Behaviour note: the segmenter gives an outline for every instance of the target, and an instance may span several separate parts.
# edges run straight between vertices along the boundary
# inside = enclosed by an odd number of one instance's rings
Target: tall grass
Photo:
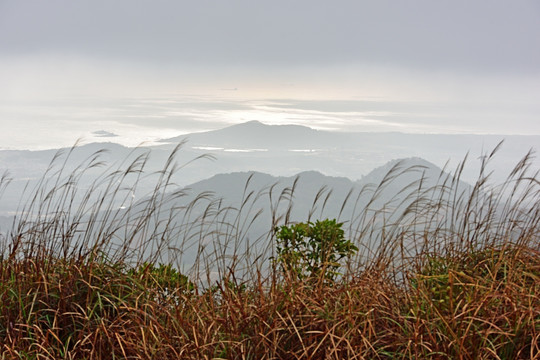
[[[209,192],[194,194],[174,184],[182,166],[175,161],[181,145],[174,150],[159,173],[145,173],[150,154],[134,153],[133,159],[114,167],[103,164],[100,151],[67,172],[71,151],[58,153],[41,179],[21,196],[21,205],[10,229],[2,229],[0,260],[0,353],[3,359],[179,359],[344,359],[411,359],[536,359],[540,357],[540,265],[539,230],[540,211],[538,171],[532,168],[532,153],[520,160],[502,185],[490,183],[489,162],[498,149],[482,158],[477,182],[469,187],[459,180],[467,159],[450,175],[443,171],[437,179],[428,178],[423,169],[397,162],[380,183],[348,191],[337,214],[328,214],[324,211],[332,196],[332,189],[322,188],[314,197],[312,210],[301,221],[327,216],[344,220],[347,234],[361,251],[342,264],[342,275],[332,282],[305,282],[283,275],[270,259],[274,256],[274,227],[292,222],[298,179],[288,186],[277,185],[253,190],[248,179],[238,206],[234,208]],[[392,196],[392,184],[413,173],[416,177]],[[89,170],[101,167],[104,171],[86,187]],[[153,181],[152,190],[139,196],[141,184]],[[253,229],[262,221],[269,229],[253,236]],[[9,191],[8,177],[1,177],[0,191]]]

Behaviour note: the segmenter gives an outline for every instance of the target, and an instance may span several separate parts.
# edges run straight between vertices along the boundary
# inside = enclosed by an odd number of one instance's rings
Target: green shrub
[[[345,239],[342,223],[338,223],[335,219],[328,219],[321,221],[301,223],[288,226],[276,227],[277,253],[276,261],[286,274],[291,274],[301,279],[323,277],[328,280],[332,280],[339,274],[338,270],[341,265],[339,261],[357,252],[358,248],[349,240]]]
[[[128,271],[129,275],[139,279],[144,287],[156,291],[160,298],[164,300],[171,297],[176,298],[181,294],[187,294],[194,291],[194,285],[188,278],[188,277],[182,274],[176,269],[169,264],[160,264],[157,266],[151,263],[145,262],[135,268]]]

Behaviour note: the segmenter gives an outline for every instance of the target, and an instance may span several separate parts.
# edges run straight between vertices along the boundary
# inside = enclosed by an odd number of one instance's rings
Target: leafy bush
[[[170,264],[160,264],[157,266],[151,263],[145,262],[137,267],[128,271],[128,275],[140,279],[145,287],[150,289],[154,289],[162,299],[166,299],[169,297],[177,298],[179,294],[186,293],[191,293],[194,289],[194,285],[188,278],[188,277],[182,274]]]
[[[342,228],[343,223],[339,223],[334,219],[327,219],[322,221],[300,223],[289,226],[283,226],[276,228],[277,250],[277,261],[283,269],[285,273],[294,275],[301,279],[323,277],[328,280],[333,280],[339,273],[337,271],[341,265],[338,261],[355,253],[359,250],[350,240],[345,239],[344,232]]]

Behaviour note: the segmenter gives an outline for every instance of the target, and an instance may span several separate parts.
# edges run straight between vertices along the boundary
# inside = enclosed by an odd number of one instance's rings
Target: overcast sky
[[[365,101],[379,101],[378,116],[389,106],[395,117],[379,130],[406,130],[416,113],[419,119],[408,130],[435,132],[540,133],[540,1],[467,0],[351,1],[238,1],[93,0],[63,1],[0,0],[0,123],[4,129],[17,129],[15,122],[29,124],[56,120],[69,127],[77,121],[85,126],[84,131],[128,131],[112,125],[129,122],[110,112],[123,110],[114,99],[182,100],[167,116],[167,131],[199,130],[219,126],[218,114],[225,124],[252,119],[258,114],[270,123],[311,121],[278,112],[264,115],[250,102],[246,109],[236,109],[248,101],[274,100],[307,101],[359,101],[354,111],[361,113]],[[346,121],[326,121],[328,128],[345,130],[349,127],[359,130],[363,120],[375,120],[350,115]],[[141,125],[158,129],[165,123],[157,121],[164,114],[153,114],[151,106],[143,111],[149,122]],[[396,103],[423,104],[401,117],[397,116]],[[182,108],[186,96],[196,96],[203,107]],[[451,120],[434,110],[438,104],[453,113]],[[80,106],[74,99],[93,99],[92,106]],[[219,99],[220,106],[207,108],[210,100]],[[46,109],[59,112],[39,116]],[[226,113],[231,103],[236,112]],[[189,113],[198,113],[190,120]]]

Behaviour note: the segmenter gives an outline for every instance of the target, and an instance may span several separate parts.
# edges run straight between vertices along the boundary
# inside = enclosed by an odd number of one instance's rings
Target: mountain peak
[[[265,124],[257,120],[252,120],[245,122],[231,125],[227,127],[217,130],[215,131],[221,131],[229,129],[239,130],[240,129],[244,129],[248,130],[253,129],[260,129],[265,128],[271,126],[266,124]]]
[[[258,120],[251,120],[249,121],[233,125],[220,130],[224,130],[232,128],[237,129],[241,128],[248,129],[268,129],[270,128],[274,130],[281,129],[295,129],[314,130],[308,126],[289,124],[284,124],[272,125],[263,123]]]
[[[252,126],[269,126],[265,124],[264,124],[258,120],[250,120],[252,121],[248,121],[237,125]]]
[[[263,123],[257,120],[253,120],[228,126],[224,128],[200,133],[187,134],[172,138],[162,140],[162,142],[174,143],[189,138],[191,143],[200,144],[205,146],[234,147],[249,148],[262,147],[276,147],[287,148],[291,146],[301,146],[301,142],[314,143],[321,143],[320,139],[314,140],[308,136],[321,136],[323,133],[306,126],[289,124],[285,125],[271,125]]]

